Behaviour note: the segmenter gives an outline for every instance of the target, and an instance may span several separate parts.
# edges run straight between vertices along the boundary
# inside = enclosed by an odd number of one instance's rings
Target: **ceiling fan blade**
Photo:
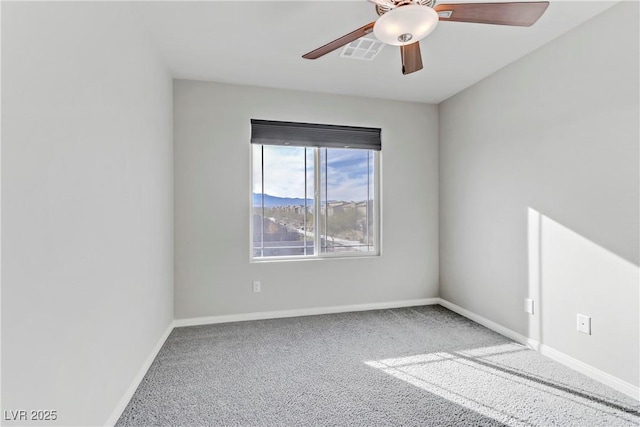
[[[402,71],[403,75],[405,75],[421,70],[423,67],[420,48],[419,41],[414,43],[400,46],[402,63]]]
[[[302,57],[306,59],[316,59],[329,53],[343,46],[368,34],[372,32],[375,21],[374,21],[351,32],[323,46],[305,54]]]
[[[477,23],[517,26],[530,26],[536,22],[546,10],[549,4],[548,0],[539,2],[517,2],[495,3],[476,3],[454,4],[440,4],[434,7],[440,17],[440,21],[451,21]]]

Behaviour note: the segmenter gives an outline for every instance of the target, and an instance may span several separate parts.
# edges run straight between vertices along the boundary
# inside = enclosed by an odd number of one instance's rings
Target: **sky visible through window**
[[[371,171],[371,165],[367,167],[372,158],[367,155],[367,150],[343,149],[327,149],[328,164],[326,176],[328,180],[327,184],[329,200],[354,201],[362,201],[368,198],[368,176]],[[305,187],[304,183],[305,171],[305,149],[301,147],[265,146],[263,156],[265,177],[264,186],[264,193],[273,196],[291,198],[305,198]],[[306,171],[308,184],[313,182],[313,158],[312,149],[307,149]],[[254,192],[259,193],[262,185],[261,180],[261,174],[254,174],[253,179]],[[313,185],[307,185],[307,198],[313,198]],[[324,156],[322,166],[324,169]]]

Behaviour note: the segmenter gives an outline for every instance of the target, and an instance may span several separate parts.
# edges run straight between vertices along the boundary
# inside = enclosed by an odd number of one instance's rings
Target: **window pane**
[[[374,153],[368,150],[350,149],[333,149],[321,148],[320,152],[321,158],[321,219],[320,223],[321,243],[321,253],[368,252],[375,251],[374,228]]]
[[[313,149],[301,147],[271,146],[253,145],[253,213],[254,217],[253,250],[254,257],[312,255],[314,246],[313,231]]]

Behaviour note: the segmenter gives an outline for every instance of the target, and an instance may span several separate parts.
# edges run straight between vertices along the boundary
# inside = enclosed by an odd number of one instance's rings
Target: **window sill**
[[[381,254],[369,254],[365,255],[359,254],[347,255],[341,254],[343,255],[329,255],[313,257],[309,256],[305,257],[306,256],[273,257],[263,258],[250,258],[250,264],[274,263],[287,262],[314,261],[340,260],[361,259],[381,258]]]

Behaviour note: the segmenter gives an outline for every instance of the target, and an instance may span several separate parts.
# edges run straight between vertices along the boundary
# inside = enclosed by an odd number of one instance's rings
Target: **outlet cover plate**
[[[588,316],[581,314],[577,314],[577,328],[578,332],[585,333],[583,334],[591,335],[591,318]]]
[[[253,281],[253,291],[254,293],[258,293],[261,292],[261,282],[259,281]]]

